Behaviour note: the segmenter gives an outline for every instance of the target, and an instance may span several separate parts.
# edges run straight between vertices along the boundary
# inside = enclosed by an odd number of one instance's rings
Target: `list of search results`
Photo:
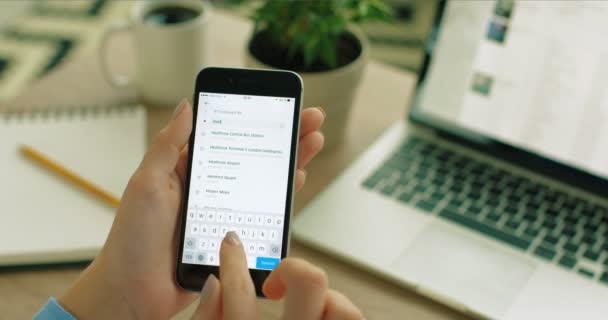
[[[201,92],[199,96],[198,114],[195,134],[186,228],[183,259],[184,263],[211,265],[219,265],[219,245],[226,232],[235,230],[243,242],[247,255],[249,269],[274,269],[279,262],[282,250],[283,231],[285,214],[294,106],[294,98],[239,95]]]

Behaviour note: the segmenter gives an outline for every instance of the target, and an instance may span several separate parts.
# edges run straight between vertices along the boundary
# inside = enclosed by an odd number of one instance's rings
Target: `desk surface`
[[[393,122],[404,117],[405,108],[411,96],[415,82],[414,76],[375,62],[370,62],[366,70],[360,90],[354,104],[345,143],[318,156],[309,166],[306,187],[296,195],[295,208],[297,212],[333,179]],[[343,292],[359,306],[369,319],[465,319],[463,315],[382,279],[308,247],[294,240],[292,244],[291,254],[308,260],[324,268],[328,273],[331,287]],[[105,83],[100,73],[96,52],[87,52],[71,61],[31,86],[25,93],[10,104],[10,108],[42,108],[55,105],[106,105],[132,103],[137,101],[135,92],[128,90],[117,90]],[[5,319],[27,319],[51,296],[58,296],[74,281],[81,270],[82,266],[70,267],[42,268],[34,270],[0,271],[0,309]],[[252,25],[243,19],[218,11],[214,15],[211,27],[212,65],[242,66],[244,54],[244,47]],[[117,70],[132,72],[133,54],[129,36],[117,37],[110,45],[110,59]],[[149,107],[148,136],[150,137],[161,128],[172,112],[172,108]],[[266,319],[278,319],[280,312],[280,304],[264,301],[262,307]],[[176,319],[187,319],[192,312],[192,306],[179,315]]]

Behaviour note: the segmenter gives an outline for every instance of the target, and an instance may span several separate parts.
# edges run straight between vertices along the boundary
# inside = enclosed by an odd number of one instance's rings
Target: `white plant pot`
[[[357,59],[346,65],[332,70],[320,72],[297,72],[302,77],[304,84],[304,90],[303,107],[314,107],[321,106],[326,111],[327,117],[322,129],[325,137],[325,150],[330,149],[338,145],[344,140],[345,132],[354,98],[368,59],[369,46],[366,38],[360,30],[354,28],[349,30],[357,38],[361,45],[361,53]],[[276,69],[261,62],[247,49],[245,65],[250,68],[267,69]]]

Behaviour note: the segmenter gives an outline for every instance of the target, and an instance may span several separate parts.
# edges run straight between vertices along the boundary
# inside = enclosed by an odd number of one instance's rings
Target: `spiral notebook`
[[[145,109],[137,106],[125,107],[109,107],[73,108],[27,113],[0,113],[0,266],[7,266],[72,262],[91,260],[98,252],[104,242],[114,218],[114,210],[72,184],[27,159],[19,153],[19,146],[25,144],[34,148],[60,164],[119,198],[129,178],[141,160],[146,146],[146,122]]]

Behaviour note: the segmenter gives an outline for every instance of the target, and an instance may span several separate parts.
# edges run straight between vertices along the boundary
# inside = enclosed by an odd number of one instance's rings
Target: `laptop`
[[[407,119],[392,126],[325,190],[310,203],[295,220],[293,231],[298,239],[461,311],[482,318],[505,319],[608,319],[608,89],[608,44],[603,40],[608,32],[608,1],[483,1],[441,1],[427,46],[425,63]]]

